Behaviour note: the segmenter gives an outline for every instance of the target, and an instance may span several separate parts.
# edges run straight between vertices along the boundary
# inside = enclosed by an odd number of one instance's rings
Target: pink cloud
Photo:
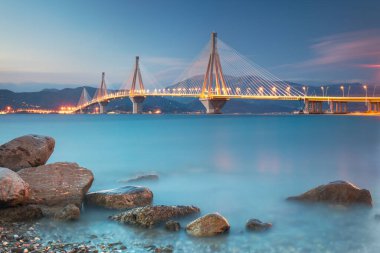
[[[380,64],[361,64],[358,66],[365,68],[376,69],[380,69]]]
[[[363,31],[353,32],[335,35],[322,38],[318,42],[311,46],[311,48],[314,52],[315,56],[311,59],[299,64],[303,66],[314,67],[329,65],[358,66],[367,68],[375,65],[379,65],[380,61],[380,30],[367,30]]]

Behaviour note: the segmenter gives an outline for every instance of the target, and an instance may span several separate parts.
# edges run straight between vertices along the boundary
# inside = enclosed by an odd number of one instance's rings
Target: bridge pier
[[[305,105],[304,112],[310,114],[322,114],[323,112],[322,101],[313,101],[305,100]]]
[[[134,97],[130,97],[131,103],[132,101],[133,109],[133,114],[141,114],[142,112],[143,107],[143,103],[145,99],[145,96],[132,96]]]
[[[219,114],[223,113],[221,111],[228,99],[222,98],[214,98],[212,99],[208,98],[207,98],[200,99],[201,102],[206,109],[206,113],[209,114]]]
[[[339,114],[344,114],[348,112],[348,109],[347,102],[343,102],[331,101],[330,104],[330,110],[332,113]]]
[[[105,114],[106,113],[105,109],[106,108],[104,107],[108,105],[108,101],[106,102],[102,102],[98,103],[99,107],[99,114]]]
[[[368,108],[368,112],[379,112],[380,110],[380,102],[368,102],[367,104]]]

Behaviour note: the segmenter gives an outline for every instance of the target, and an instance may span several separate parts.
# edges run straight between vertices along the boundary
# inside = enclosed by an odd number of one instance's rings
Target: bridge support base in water
[[[331,101],[330,104],[330,112],[333,113],[340,114],[344,114],[348,113],[348,109],[347,102],[343,102]]]
[[[304,111],[305,113],[314,114],[322,114],[323,112],[322,101],[313,101],[305,100],[305,104]]]
[[[380,112],[380,102],[367,102],[368,110],[368,112]]]
[[[105,106],[109,105],[108,104],[108,100],[107,102],[102,102],[98,103],[99,109],[99,114],[103,114],[106,113]]]
[[[206,113],[209,114],[219,114],[223,113],[221,111],[223,107],[226,103],[228,99],[220,98],[214,99],[210,99],[204,98],[206,99],[200,99],[201,102],[206,109]]]
[[[131,103],[132,101],[133,109],[133,114],[141,114],[142,112],[143,107],[143,103],[145,99],[145,96],[133,96],[135,97],[130,97]]]

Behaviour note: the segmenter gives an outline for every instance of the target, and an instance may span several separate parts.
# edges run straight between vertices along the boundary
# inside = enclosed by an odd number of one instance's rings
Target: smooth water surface
[[[108,189],[125,185],[118,182],[140,173],[157,172],[160,176],[159,181],[143,183],[154,191],[154,204],[192,204],[201,208],[202,213],[219,212],[230,221],[231,231],[226,235],[214,238],[203,239],[191,238],[183,230],[179,233],[170,233],[161,228],[146,230],[114,223],[106,218],[111,212],[86,210],[79,222],[44,231],[53,239],[88,240],[88,236],[94,234],[99,236],[98,240],[105,238],[123,241],[130,252],[146,252],[144,245],[174,246],[175,252],[380,252],[380,224],[373,216],[380,211],[380,117],[338,116],[327,115],[313,116],[291,115],[286,116],[228,115],[90,115],[6,115],[0,117],[0,143],[22,135],[32,133],[53,136],[56,140],[56,149],[49,162],[64,161],[73,161],[95,172],[95,181],[91,190]],[[359,186],[371,190],[375,205],[371,210],[359,208],[346,209],[315,205],[302,205],[285,201],[288,196],[299,194],[318,185],[339,179],[352,181]],[[245,230],[245,223],[250,217],[273,223],[272,229],[265,233],[251,233]],[[180,219],[183,227],[193,218]]]

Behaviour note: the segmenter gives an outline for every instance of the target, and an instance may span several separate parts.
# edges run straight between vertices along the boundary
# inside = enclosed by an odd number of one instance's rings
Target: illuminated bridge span
[[[261,67],[253,63],[223,42],[217,39],[216,33],[212,33],[210,42],[200,55],[181,76],[175,85],[164,88],[149,89],[145,88],[140,68],[139,57],[136,57],[135,65],[128,88],[123,88],[115,92],[108,92],[105,80],[105,76],[103,72],[100,86],[91,100],[85,88],[76,107],[72,108],[72,113],[84,112],[88,107],[96,105],[100,113],[105,113],[104,107],[113,99],[128,98],[132,101],[134,114],[141,113],[144,100],[147,96],[172,97],[184,97],[199,98],[209,114],[220,113],[227,100],[234,99],[267,100],[300,101],[304,101],[304,113],[323,113],[322,106],[325,101],[329,103],[331,113],[347,113],[347,103],[351,102],[364,103],[368,106],[368,111],[380,112],[380,97],[369,97],[337,96],[308,96],[305,87],[298,89],[279,79]]]

